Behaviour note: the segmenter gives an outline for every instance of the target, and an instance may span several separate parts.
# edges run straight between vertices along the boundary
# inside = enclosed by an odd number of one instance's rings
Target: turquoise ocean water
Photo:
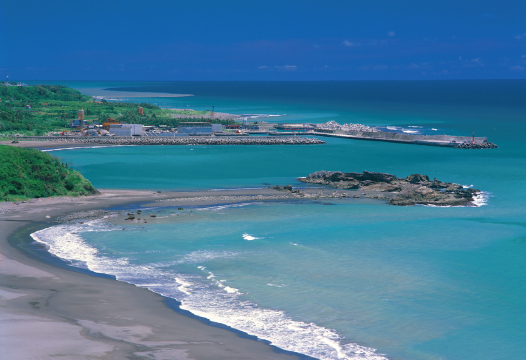
[[[37,239],[48,244],[52,253],[79,266],[110,275],[180,300],[184,309],[265,339],[282,348],[322,359],[520,359],[526,352],[526,145],[523,139],[526,134],[526,81],[431,82],[177,83],[104,83],[72,82],[68,85],[96,95],[97,88],[125,88],[129,90],[195,94],[184,98],[133,98],[167,107],[205,109],[241,114],[279,115],[264,118],[275,122],[356,122],[368,125],[394,126],[401,130],[428,133],[486,136],[500,148],[492,150],[468,150],[325,138],[328,144],[315,146],[156,146],[58,150],[51,153],[71,163],[98,188],[169,190],[203,190],[262,187],[273,184],[303,186],[294,179],[317,170],[368,171],[388,172],[403,177],[416,172],[484,190],[486,204],[478,207],[397,207],[371,200],[351,201],[247,203],[187,208],[182,212],[171,208],[154,209],[161,223],[112,227],[107,219],[60,225],[32,234]]]

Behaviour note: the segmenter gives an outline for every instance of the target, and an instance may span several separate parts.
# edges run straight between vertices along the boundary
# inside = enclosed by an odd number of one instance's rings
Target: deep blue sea
[[[399,207],[372,200],[349,201],[240,203],[220,206],[152,209],[161,222],[113,227],[108,219],[58,225],[32,235],[49,246],[52,253],[81,267],[108,274],[179,300],[185,310],[265,339],[282,348],[322,359],[490,360],[526,358],[526,140],[526,81],[493,80],[489,81],[341,82],[188,82],[164,83],[71,82],[67,85],[96,96],[98,89],[107,89],[194,94],[185,98],[130,98],[126,101],[148,101],[164,107],[206,109],[239,114],[279,115],[262,118],[274,122],[350,122],[427,133],[487,136],[499,149],[471,150],[327,138],[325,145],[295,146],[134,146],[51,151],[74,166],[98,188],[169,190],[203,190],[263,187],[273,184],[303,186],[295,179],[318,170],[367,171],[389,172],[401,177],[419,173],[484,190],[486,203],[478,207]]]

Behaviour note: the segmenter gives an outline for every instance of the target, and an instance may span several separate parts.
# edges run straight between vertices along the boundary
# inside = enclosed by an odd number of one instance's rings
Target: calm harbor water
[[[396,207],[373,201],[281,202],[186,208],[181,212],[171,208],[155,209],[159,223],[114,227],[106,218],[82,224],[59,225],[33,235],[49,245],[52,253],[94,271],[116,275],[121,280],[137,284],[180,300],[184,309],[271,341],[274,345],[323,359],[353,358],[434,359],[500,359],[521,358],[526,351],[526,261],[526,146],[522,138],[526,132],[526,105],[522,101],[526,92],[526,81],[459,81],[447,82],[163,83],[69,83],[77,89],[118,88],[139,91],[190,93],[196,96],[180,98],[133,98],[168,107],[206,109],[214,105],[216,111],[243,114],[281,115],[263,118],[274,122],[356,122],[368,125],[395,126],[400,130],[483,136],[500,146],[493,150],[468,150],[325,138],[327,145],[305,146],[155,146],[61,150],[51,152],[69,162],[99,188],[179,190],[261,187],[276,184],[302,186],[296,179],[317,170],[368,171],[388,172],[403,177],[416,172],[487,191],[486,205],[477,207],[444,208],[430,207]]]

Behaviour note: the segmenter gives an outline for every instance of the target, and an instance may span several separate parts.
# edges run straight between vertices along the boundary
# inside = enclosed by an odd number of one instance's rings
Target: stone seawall
[[[61,142],[69,144],[117,145],[302,145],[325,144],[325,142],[315,138],[293,137],[272,137],[268,136],[262,137],[53,137],[49,136],[47,137],[28,137],[18,138],[19,141],[46,141]]]

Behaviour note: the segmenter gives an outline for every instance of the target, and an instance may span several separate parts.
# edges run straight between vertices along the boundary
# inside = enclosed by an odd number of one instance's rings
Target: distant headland
[[[315,136],[333,137],[354,140],[363,140],[472,149],[497,148],[485,137],[465,136],[441,135],[428,135],[412,133],[398,133],[371,126],[356,124],[339,124],[333,120],[323,124],[284,124],[263,121],[266,115],[242,115],[215,112],[214,106],[207,110],[196,111],[191,109],[165,109],[149,103],[123,102],[116,98],[110,98],[99,95],[91,96],[61,85],[34,85],[2,83],[0,87],[0,135],[19,139],[37,141],[60,141],[67,138],[76,143],[121,144],[149,145],[156,144],[205,144],[209,145],[242,144],[264,145],[271,144],[322,144],[326,142],[311,138]],[[141,96],[147,97],[166,96],[191,96],[187,94],[143,93],[129,92],[126,97]],[[265,135],[265,139],[253,139],[251,135]],[[147,139],[147,137],[167,137],[172,139]],[[302,136],[309,136],[309,140],[301,140]],[[115,137],[112,141],[102,137]],[[245,140],[239,140],[240,136],[246,136]],[[226,136],[230,139],[217,139]]]

